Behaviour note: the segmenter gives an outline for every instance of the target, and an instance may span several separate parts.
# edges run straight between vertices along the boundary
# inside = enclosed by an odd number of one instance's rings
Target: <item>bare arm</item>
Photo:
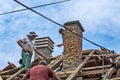
[[[63,43],[59,44],[56,46],[60,47],[64,45]]]
[[[18,40],[17,42],[20,47],[25,51],[26,51],[25,47],[24,46],[22,40]]]
[[[54,80],[61,80],[54,72],[53,79]]]
[[[49,75],[52,79],[53,80],[61,80],[55,73],[52,69],[48,67],[49,71]]]

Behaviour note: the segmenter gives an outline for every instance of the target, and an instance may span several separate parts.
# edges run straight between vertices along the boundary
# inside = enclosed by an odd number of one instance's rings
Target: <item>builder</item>
[[[61,34],[63,41],[62,43],[57,45],[59,47],[64,46],[65,42],[64,44],[65,31],[62,27],[60,30],[59,28],[59,33]],[[58,71],[62,70],[63,66],[63,62],[60,66],[60,69],[59,67]],[[62,55],[63,57],[63,54]]]
[[[54,78],[54,80],[61,80],[53,71],[53,70],[46,66],[48,64],[44,61],[41,61],[39,64],[39,65],[32,67],[24,76],[21,80],[27,80],[25,79],[34,80],[49,80],[49,78]]]
[[[60,28],[62,29],[59,29],[59,33],[61,34],[63,39],[63,43],[56,45],[59,47],[64,46],[64,33],[65,35],[64,29]]]
[[[27,38],[22,39],[17,41],[17,42],[22,49],[22,59],[23,61],[21,66],[20,69],[24,67],[25,67],[25,69],[27,72],[30,68],[31,62],[31,58],[34,50],[35,52],[36,53],[40,55],[46,59],[47,61],[47,59],[40,51],[35,48],[32,41],[38,36],[34,33],[36,32],[30,32],[28,36],[27,34]]]

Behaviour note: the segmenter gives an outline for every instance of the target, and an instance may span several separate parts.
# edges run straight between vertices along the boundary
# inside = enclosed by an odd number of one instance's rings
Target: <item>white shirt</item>
[[[27,51],[29,51],[32,55],[33,53],[34,48],[35,49],[33,42],[28,39],[29,38],[26,38],[22,39],[23,44]]]

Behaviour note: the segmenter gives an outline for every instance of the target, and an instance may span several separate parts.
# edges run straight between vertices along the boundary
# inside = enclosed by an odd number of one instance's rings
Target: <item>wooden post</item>
[[[8,63],[13,69],[17,68],[13,63],[9,62]]]
[[[79,72],[82,68],[87,62],[90,58],[89,56],[91,56],[95,51],[94,49],[88,56],[88,57],[85,58],[82,62],[74,71],[66,80],[74,80],[75,77]]]

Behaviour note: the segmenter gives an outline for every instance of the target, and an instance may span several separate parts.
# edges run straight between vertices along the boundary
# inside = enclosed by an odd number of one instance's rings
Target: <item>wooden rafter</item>
[[[96,70],[104,68],[110,68],[112,66],[110,65],[105,65],[103,66],[98,66],[85,68],[82,68],[82,71],[95,70]]]
[[[109,57],[107,56],[112,57],[113,57],[113,54],[103,54],[99,55],[92,55],[89,57],[96,57],[100,56],[103,57],[101,56]],[[120,54],[114,54],[114,56],[120,56]],[[82,55],[82,57],[87,57],[89,55]]]
[[[1,71],[4,71],[16,68],[16,67],[13,63],[9,62],[8,61],[8,66],[7,66]]]
[[[100,68],[101,69],[91,70],[87,71],[83,71],[76,75],[76,77],[80,77],[94,75],[98,75],[106,72],[108,69],[105,69],[104,71]],[[61,70],[60,72],[56,72],[57,75],[62,78],[66,78],[68,77],[66,76],[71,74],[75,72],[73,71],[66,71],[65,74],[63,70],[61,73]],[[84,70],[84,68],[82,69]],[[68,75],[66,75],[66,74],[67,74]]]
[[[58,67],[59,67],[63,60],[62,58],[57,58],[54,62],[49,64],[48,67],[49,67],[54,70]]]
[[[19,70],[20,69],[16,68],[14,69],[7,70],[5,71],[1,71],[0,74],[1,75],[13,74]]]

